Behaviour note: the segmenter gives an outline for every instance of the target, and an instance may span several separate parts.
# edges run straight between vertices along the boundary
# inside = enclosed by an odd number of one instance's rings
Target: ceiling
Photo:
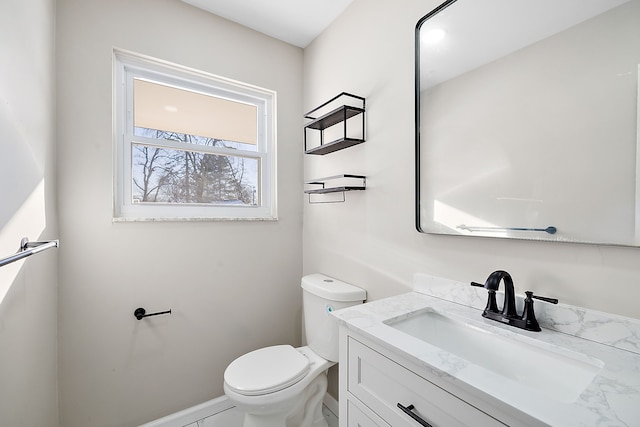
[[[181,0],[184,2],[265,34],[299,47],[305,47],[340,15],[353,0],[244,0]]]

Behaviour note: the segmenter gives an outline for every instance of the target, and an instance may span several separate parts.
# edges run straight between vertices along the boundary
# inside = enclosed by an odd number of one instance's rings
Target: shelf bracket
[[[342,203],[346,201],[345,191],[340,191],[342,192],[334,192],[329,194],[341,194],[341,199],[335,200],[323,200],[321,201],[316,199],[316,201],[312,200],[312,194],[308,192],[308,203],[311,204],[323,204],[338,203]],[[328,193],[325,193],[325,195],[320,198],[325,198]]]

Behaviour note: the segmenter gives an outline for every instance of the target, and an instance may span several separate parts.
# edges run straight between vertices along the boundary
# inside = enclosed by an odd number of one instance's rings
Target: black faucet
[[[483,287],[488,290],[488,299],[486,307],[482,314],[483,317],[523,329],[531,331],[540,331],[541,329],[535,317],[533,306],[533,298],[534,298],[555,304],[559,303],[557,299],[537,296],[530,291],[525,292],[524,308],[522,316],[517,314],[515,299],[515,292],[511,276],[507,271],[499,270],[490,274],[484,285],[476,282],[471,282],[471,286]],[[503,307],[501,311],[497,308],[496,296],[501,280],[505,285],[505,293]]]

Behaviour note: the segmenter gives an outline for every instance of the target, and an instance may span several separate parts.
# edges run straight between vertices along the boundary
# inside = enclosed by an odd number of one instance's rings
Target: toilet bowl
[[[287,345],[279,345],[262,348],[239,357],[228,366],[224,374],[224,391],[228,397],[245,415],[243,427],[327,427],[327,423],[322,414],[322,403],[327,387],[327,370],[338,362],[338,325],[331,315],[334,310],[362,303],[366,298],[366,292],[362,289],[320,274],[313,274],[302,279],[305,328],[308,346],[297,348]]]
[[[326,422],[321,414],[322,402],[327,386],[326,370],[335,364],[315,354],[308,346],[297,348],[287,345],[262,348],[244,355],[232,362],[227,368],[224,375],[224,391],[238,409],[246,413],[244,427],[270,427],[301,426],[326,427]]]

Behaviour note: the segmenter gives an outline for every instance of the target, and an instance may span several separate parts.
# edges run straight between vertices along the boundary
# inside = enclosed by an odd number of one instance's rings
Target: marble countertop
[[[499,403],[504,411],[525,415],[523,425],[576,426],[640,426],[640,320],[622,317],[561,304],[555,305],[535,301],[536,316],[543,330],[539,332],[525,331],[480,317],[486,303],[486,290],[458,282],[426,275],[416,275],[414,292],[399,295],[336,311],[333,316],[343,325],[449,383],[455,388],[471,393],[483,400]],[[383,323],[391,319],[399,320],[415,312],[430,309],[456,320],[462,321],[511,340],[532,343],[598,367],[592,379],[578,395],[566,398],[556,390],[545,391],[528,387],[510,378],[429,344]],[[522,299],[518,298],[518,312],[522,311]],[[499,298],[498,307],[503,306]]]

